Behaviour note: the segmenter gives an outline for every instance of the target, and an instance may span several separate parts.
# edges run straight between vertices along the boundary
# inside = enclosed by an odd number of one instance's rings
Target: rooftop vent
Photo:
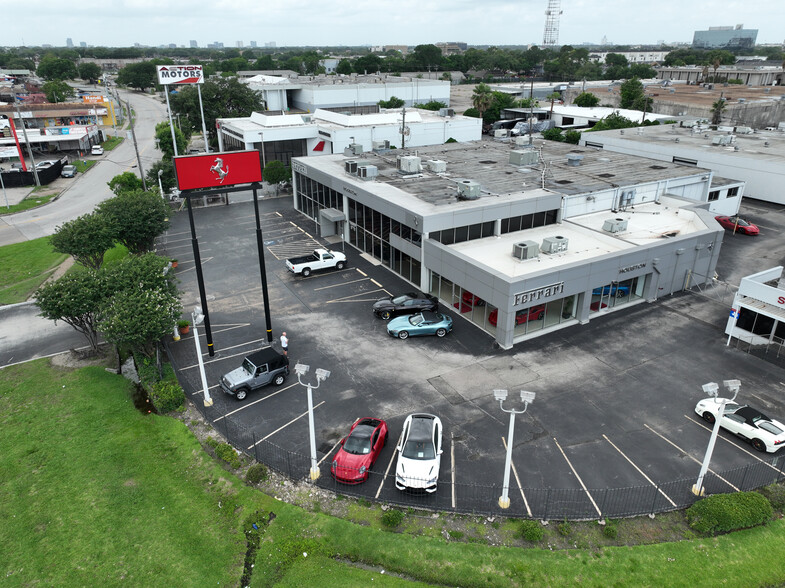
[[[344,148],[344,156],[350,157],[364,153],[363,152],[363,148],[361,144],[352,143]]]
[[[622,218],[606,219],[603,225],[603,230],[612,233],[617,233],[622,232],[626,230],[628,225],[628,221]]]
[[[536,258],[539,254],[539,246],[537,242],[533,241],[525,241],[513,244],[512,256],[520,260],[524,260]]]
[[[450,108],[440,108],[439,111],[439,115],[443,117],[454,117],[455,113],[454,109]]]
[[[580,166],[583,158],[583,155],[572,154],[568,154],[566,157],[567,161],[567,165],[575,167]]]
[[[525,149],[521,150],[510,150],[509,163],[517,166],[527,166],[536,164],[539,156],[537,151],[533,149]]]
[[[458,198],[462,200],[475,200],[479,198],[481,193],[481,187],[479,183],[473,180],[467,179],[458,179],[457,182],[459,193]]]
[[[548,237],[543,240],[541,247],[541,252],[548,254],[552,254],[565,251],[568,249],[568,239],[565,237],[557,235],[558,236]]]

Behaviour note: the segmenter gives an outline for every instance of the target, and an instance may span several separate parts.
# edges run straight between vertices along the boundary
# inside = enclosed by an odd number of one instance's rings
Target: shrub
[[[154,359],[144,356],[140,358],[135,355],[134,359],[136,366],[137,373],[141,382],[144,384],[151,385],[160,380],[159,373]]]
[[[154,405],[158,412],[162,414],[176,410],[182,406],[185,401],[185,396],[182,388],[176,381],[166,380],[167,381],[156,382],[152,387],[152,400]]]
[[[785,485],[775,483],[760,489],[759,492],[769,500],[773,508],[777,510],[783,510],[785,507]]]
[[[399,526],[403,520],[405,515],[402,511],[394,509],[390,509],[383,513],[381,517],[381,522],[383,526],[391,529]]]
[[[253,483],[258,483],[267,480],[269,473],[268,469],[265,465],[260,463],[256,463],[251,466],[248,471],[246,475],[246,481]]]
[[[557,528],[560,535],[565,536],[565,537],[571,535],[572,531],[571,524],[566,520],[559,524]]]
[[[604,536],[610,539],[615,539],[618,534],[618,524],[614,521],[608,520],[603,527],[602,532]]]
[[[232,446],[226,443],[220,443],[215,448],[216,456],[227,463],[233,468],[239,468],[241,464],[240,460],[236,452]]]
[[[518,538],[522,538],[530,542],[535,543],[541,541],[544,536],[544,530],[538,522],[533,520],[523,520],[520,524],[515,536]]]
[[[756,492],[740,492],[732,494],[723,494],[713,495],[700,500],[687,509],[686,513],[689,526],[700,533],[711,534],[756,526],[764,523],[772,517],[773,513],[772,505],[766,497]]]
[[[206,444],[214,449],[220,444],[217,440],[210,436],[208,436],[205,442]]]

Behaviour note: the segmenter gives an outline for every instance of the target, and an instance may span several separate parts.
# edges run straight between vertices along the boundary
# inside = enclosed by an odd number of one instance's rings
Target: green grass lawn
[[[10,304],[24,301],[50,276],[53,270],[65,260],[68,256],[53,251],[47,236],[34,240],[0,247],[0,304]]]
[[[102,144],[105,150],[110,151],[115,148],[123,142],[123,138],[116,136],[110,136]]]
[[[52,367],[46,359],[0,370],[0,573],[3,586],[212,586],[240,584],[246,548],[242,525],[253,512],[275,512],[275,518],[264,528],[250,581],[251,586],[365,586],[369,585],[514,586],[748,586],[781,585],[785,580],[785,522],[777,519],[766,526],[717,537],[656,545],[551,551],[539,548],[500,547],[450,541],[440,537],[417,537],[356,524],[277,501],[247,486],[215,463],[180,420],[136,412],[130,398],[130,383],[100,367],[74,370]]]
[[[35,208],[46,204],[59,195],[59,192],[53,192],[42,194],[38,194],[34,191],[21,201],[8,207],[3,204],[0,208],[0,215],[12,214]]]

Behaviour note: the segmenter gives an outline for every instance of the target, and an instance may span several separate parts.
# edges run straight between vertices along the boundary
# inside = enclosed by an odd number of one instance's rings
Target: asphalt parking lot
[[[663,508],[682,503],[699,471],[711,430],[692,412],[706,382],[737,378],[743,383],[739,397],[776,418],[785,419],[783,368],[725,345],[724,327],[729,305],[694,293],[683,293],[613,312],[586,325],[570,327],[518,345],[507,351],[497,349],[489,335],[442,304],[440,311],[452,315],[455,329],[443,339],[427,337],[398,340],[387,336],[384,321],[374,318],[370,305],[379,297],[412,290],[412,286],[347,245],[348,268],[301,277],[287,272],[283,260],[321,246],[341,250],[341,243],[330,245],[317,237],[313,221],[294,211],[290,199],[261,199],[260,205],[275,348],[282,330],[288,332],[290,363],[305,362],[313,370],[303,380],[315,383],[313,369],[329,369],[332,375],[313,392],[318,454],[322,476],[319,483],[332,486],[328,468],[338,443],[358,417],[385,418],[391,436],[368,481],[350,491],[395,502],[406,501],[394,487],[395,447],[405,416],[417,411],[438,414],[445,426],[444,450],[437,493],[411,499],[421,505],[465,511],[493,509],[502,483],[509,419],[493,398],[493,389],[504,388],[512,392],[504,408],[522,408],[515,400],[521,388],[538,394],[526,413],[516,418],[510,495],[516,514],[531,515],[535,504],[551,501],[551,489],[565,489],[565,500],[605,515],[605,489],[650,487],[652,499]],[[219,376],[239,366],[244,355],[267,344],[252,202],[194,210],[216,356],[207,356],[203,328],[199,331],[213,406],[206,414],[218,430],[241,430],[253,439],[244,450],[263,440],[298,455],[309,455],[306,393],[293,372],[281,387],[267,386],[241,402],[220,392]],[[742,276],[783,263],[785,214],[784,208],[752,201],[741,212],[762,227],[757,238],[726,233],[718,268],[720,279],[737,285]],[[705,483],[710,492],[728,491],[750,483],[739,474],[749,464],[770,463],[775,476],[783,466],[785,452],[759,454],[745,443],[721,431],[710,469],[718,474]],[[186,211],[175,214],[158,250],[179,260],[177,272],[187,313],[199,301]],[[169,346],[185,388],[201,407],[201,387],[192,334]],[[308,476],[308,459],[304,459],[301,476]]]

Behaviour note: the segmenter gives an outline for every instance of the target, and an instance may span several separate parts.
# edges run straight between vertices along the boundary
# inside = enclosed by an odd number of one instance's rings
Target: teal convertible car
[[[446,315],[430,311],[423,311],[423,312],[411,315],[398,317],[391,320],[387,325],[387,330],[389,335],[402,339],[406,339],[410,336],[429,335],[435,335],[439,337],[444,337],[448,332],[452,330],[452,318]]]

